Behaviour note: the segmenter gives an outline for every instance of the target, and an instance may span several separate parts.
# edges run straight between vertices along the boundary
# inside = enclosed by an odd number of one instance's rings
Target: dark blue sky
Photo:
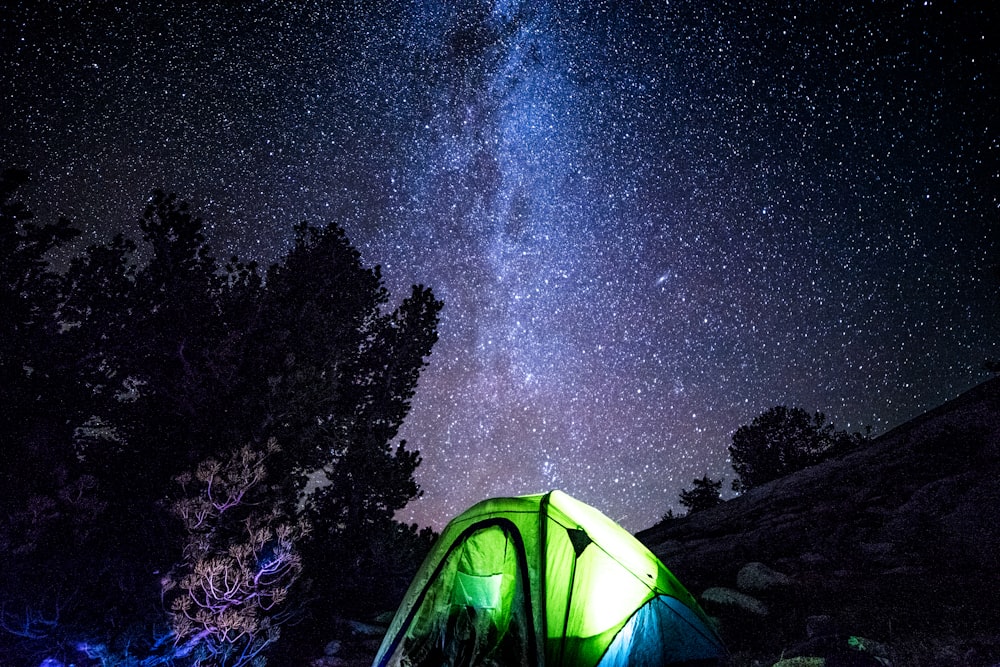
[[[402,433],[425,459],[417,475],[426,495],[400,517],[437,526],[481,497],[563,488],[634,530],[650,525],[702,474],[732,479],[726,448],[733,430],[770,406],[784,404],[824,411],[840,428],[885,430],[985,379],[983,359],[1000,356],[997,287],[988,267],[999,260],[1000,165],[997,24],[986,3],[937,2],[819,3],[584,2],[199,2],[24,2],[2,16],[3,162],[28,167],[35,179],[27,200],[42,217],[67,214],[96,241],[132,225],[152,189],[162,187],[190,200],[206,221],[216,253],[271,262],[288,248],[293,223],[338,221],[398,296],[412,283],[429,284],[446,304],[435,350]]]

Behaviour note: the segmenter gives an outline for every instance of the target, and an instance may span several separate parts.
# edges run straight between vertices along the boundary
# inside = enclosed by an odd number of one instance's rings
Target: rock
[[[807,657],[811,659],[816,656],[823,660],[822,664],[828,667],[891,667],[889,648],[885,644],[861,637],[838,635],[820,635],[797,645],[784,648],[783,654],[792,656]]]
[[[386,632],[385,626],[371,624],[353,620],[348,620],[347,625],[353,635],[357,637],[382,637]]]
[[[381,625],[388,627],[391,623],[395,615],[395,611],[384,611],[377,615],[374,620],[375,623]]]
[[[702,605],[710,612],[714,611],[723,616],[739,615],[762,618],[768,615],[768,608],[763,602],[751,596],[729,588],[721,587],[712,587],[702,593],[701,600]]]
[[[803,565],[814,568],[820,566],[828,564],[829,560],[826,556],[813,552],[807,552],[799,556],[799,559]]]
[[[832,616],[828,615],[815,615],[807,617],[805,622],[806,628],[806,634],[809,639],[813,639],[819,637],[834,635],[838,634],[838,628],[836,622]]]
[[[737,588],[746,593],[761,593],[781,589],[787,589],[796,582],[790,577],[778,572],[759,562],[749,562],[741,568],[737,576]]]
[[[870,565],[874,564],[888,566],[894,566],[898,564],[898,557],[895,552],[895,545],[890,542],[862,542],[858,544],[858,548],[866,563]]]
[[[310,663],[310,667],[347,667],[348,663],[344,660],[338,657],[332,656],[323,656],[325,657],[315,659]]]
[[[783,659],[775,663],[772,667],[824,667],[826,664],[825,659],[821,657],[795,657],[791,658]]]
[[[342,646],[342,642],[339,640],[332,640],[325,646],[324,651],[324,656],[334,656],[341,652]]]
[[[851,648],[866,655],[871,657],[881,665],[889,665],[892,652],[887,644],[874,640],[862,637],[854,636],[850,636],[847,642]]]

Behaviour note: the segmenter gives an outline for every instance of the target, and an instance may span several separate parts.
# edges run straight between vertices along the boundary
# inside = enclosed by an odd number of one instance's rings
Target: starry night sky
[[[225,2],[219,0],[91,2],[18,2],[0,15],[0,148],[3,165],[28,167],[34,180],[22,196],[42,219],[68,215],[93,243],[133,225],[152,189],[163,188],[189,200],[205,220],[216,256],[275,261],[290,247],[294,222],[340,222],[369,264],[382,264],[389,288],[401,298],[410,283],[428,284],[445,303],[439,338],[402,434],[424,457],[417,477],[426,494],[399,518],[438,526],[479,498],[562,488],[636,531],[657,521],[695,477],[733,478],[726,449],[735,428],[778,403],[824,411],[839,427],[881,432],[984,380],[983,360],[1000,356],[997,284],[989,272],[1000,251],[999,31],[988,2],[603,2],[400,0]]]

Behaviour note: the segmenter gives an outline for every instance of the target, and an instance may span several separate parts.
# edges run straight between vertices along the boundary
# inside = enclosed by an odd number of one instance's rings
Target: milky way
[[[153,187],[168,189],[191,201],[206,221],[215,253],[271,262],[289,247],[292,223],[338,221],[397,296],[411,283],[429,284],[446,303],[436,347],[401,435],[424,456],[417,478],[425,492],[400,518],[437,526],[481,497],[563,488],[635,530],[652,524],[697,476],[732,479],[726,448],[733,430],[773,404],[822,410],[842,428],[883,431],[985,379],[982,362],[1000,355],[994,264],[998,261],[998,26],[986,4],[926,2],[767,4],[684,2],[206,2],[99,2],[32,3],[5,12],[2,21],[2,160],[28,168],[35,178],[26,198],[42,219],[68,214],[93,242],[132,225]]]

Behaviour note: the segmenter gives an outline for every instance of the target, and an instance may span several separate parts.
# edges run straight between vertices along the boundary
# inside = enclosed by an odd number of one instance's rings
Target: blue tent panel
[[[673,597],[658,595],[638,609],[610,644],[598,667],[663,667],[673,665],[697,665],[708,656],[724,657],[725,650],[705,627],[703,621],[694,614],[691,609]]]

